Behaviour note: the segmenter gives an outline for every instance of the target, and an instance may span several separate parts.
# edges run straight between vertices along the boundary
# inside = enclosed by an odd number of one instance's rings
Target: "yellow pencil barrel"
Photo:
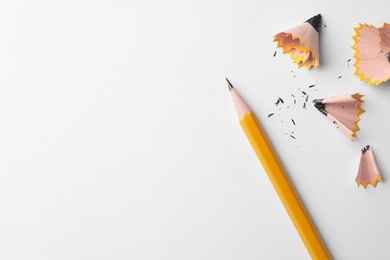
[[[243,129],[256,153],[281,200],[307,249],[313,260],[314,259],[332,259],[328,251],[305,208],[294,188],[291,182],[277,156],[265,133],[253,112],[251,112],[244,115],[244,117],[239,121]]]

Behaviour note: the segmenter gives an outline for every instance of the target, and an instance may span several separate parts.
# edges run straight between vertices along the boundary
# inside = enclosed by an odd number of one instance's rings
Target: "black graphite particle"
[[[291,138],[296,139],[293,135],[290,135]]]
[[[292,118],[291,120],[294,125],[296,125],[294,120]]]
[[[338,79],[342,78],[342,76],[339,76]]]
[[[367,145],[365,147],[361,149],[362,153],[364,153],[371,148],[369,147],[371,146]]]
[[[284,100],[283,99],[279,97],[280,102],[283,104],[284,104]]]
[[[269,118],[275,114],[273,113],[272,113],[268,115],[268,119]]]
[[[314,83],[313,85],[311,85],[307,88],[311,88],[315,86]]]
[[[277,53],[277,51],[275,51],[273,55],[273,57],[275,57]]]
[[[307,95],[305,91],[300,91],[303,93],[301,94]]]

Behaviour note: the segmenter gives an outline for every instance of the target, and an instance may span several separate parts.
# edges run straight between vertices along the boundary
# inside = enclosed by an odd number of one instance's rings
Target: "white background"
[[[207,1],[3,1],[0,10],[0,259],[309,259],[307,252],[237,121],[224,78],[228,77],[258,115],[332,255],[337,259],[388,259],[390,254],[390,179],[389,140],[390,83],[370,87],[353,75],[352,48],[353,27],[364,21],[379,27],[389,19],[389,3],[384,1]],[[321,27],[321,67],[313,70],[297,69],[287,55],[273,55],[276,44],[271,41],[274,34],[298,24],[320,12],[327,27]],[[310,103],[312,99],[358,92],[365,94],[364,110],[357,141],[353,143]],[[375,188],[357,188],[355,181],[362,146],[371,144],[384,180]],[[310,98],[307,110],[303,109],[300,92],[313,83],[317,86],[308,91]],[[292,107],[278,111],[273,104],[280,95]],[[290,94],[296,94],[301,100],[293,107]],[[285,134],[294,131],[296,141]],[[297,126],[291,125],[290,118],[295,118]],[[273,112],[274,116],[268,119],[266,115]]]

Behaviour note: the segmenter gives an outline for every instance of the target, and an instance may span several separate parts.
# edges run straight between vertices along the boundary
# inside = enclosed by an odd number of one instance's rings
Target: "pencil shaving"
[[[378,182],[382,182],[382,177],[378,169],[371,147],[367,145],[367,146],[362,149],[362,152],[357,176],[355,180],[359,188],[360,184],[361,185],[366,189],[369,184],[370,184],[375,188]]]
[[[293,61],[300,68],[304,65],[308,70],[312,67],[317,68],[319,65],[319,55],[318,32],[321,21],[321,15],[319,14],[308,20],[302,24],[280,33],[274,36],[274,42],[277,42],[277,47],[283,49],[282,53],[284,54],[288,53]]]
[[[361,81],[366,81],[370,85],[374,84],[378,85],[389,80],[390,78],[390,24],[385,23],[382,27],[378,28],[367,24],[359,24],[359,27],[355,27],[354,29],[356,33],[353,37],[354,42],[353,46],[355,62],[353,65],[355,69],[354,75],[357,75]]]
[[[319,111],[325,115],[353,141],[355,140],[356,136],[356,131],[360,130],[358,124],[360,120],[360,115],[366,112],[361,108],[361,104],[365,101],[362,100],[363,95],[356,93],[350,95],[321,99],[317,99],[313,101],[315,106]]]

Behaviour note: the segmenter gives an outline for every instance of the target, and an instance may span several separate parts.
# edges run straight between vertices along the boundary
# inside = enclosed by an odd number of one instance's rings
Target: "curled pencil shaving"
[[[297,64],[300,69],[303,65],[308,69],[319,66],[319,55],[318,32],[321,21],[321,15],[319,14],[308,20],[302,24],[280,33],[274,36],[274,42],[277,42],[277,47],[282,49],[284,54],[288,53],[293,61]]]
[[[367,24],[359,24],[359,27],[355,27],[354,29],[356,33],[353,37],[354,42],[353,46],[355,62],[353,65],[355,69],[354,75],[357,75],[361,81],[367,81],[369,85],[373,84],[378,85],[389,80],[390,78],[390,24],[385,23],[382,27],[378,28]]]
[[[314,100],[314,105],[319,111],[325,115],[353,141],[356,137],[356,131],[360,130],[358,124],[360,120],[360,115],[366,111],[361,108],[361,104],[365,101],[362,100],[363,95],[359,93],[354,94],[346,95],[338,97],[319,99]]]
[[[378,182],[382,182],[382,177],[380,173],[376,164],[375,160],[371,147],[368,145],[362,149],[362,153],[361,157],[360,162],[358,173],[355,181],[357,182],[358,188],[361,184],[366,189],[369,184],[371,184],[375,188]]]

